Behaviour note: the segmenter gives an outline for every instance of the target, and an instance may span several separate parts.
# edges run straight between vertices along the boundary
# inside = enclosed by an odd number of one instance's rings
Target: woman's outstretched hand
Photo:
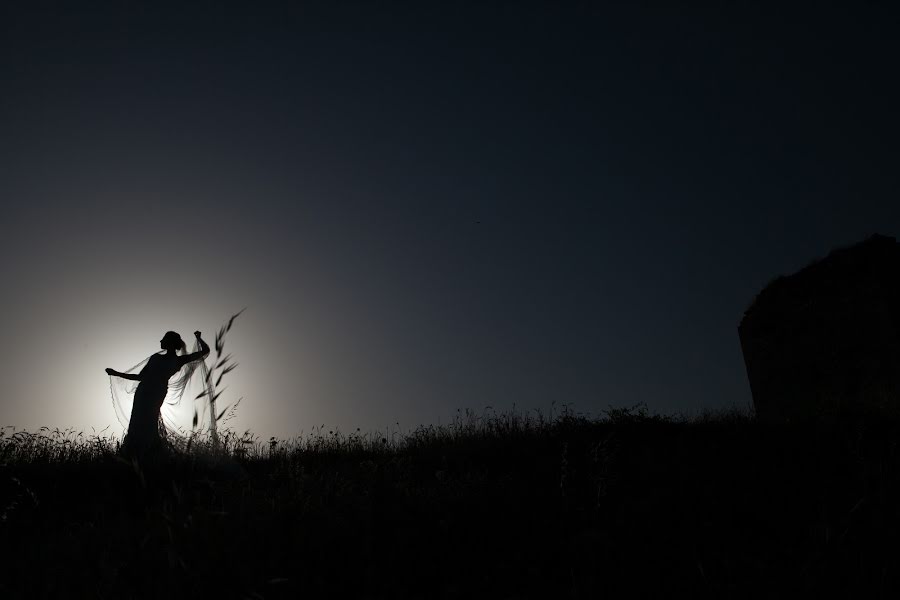
[[[108,375],[113,376],[118,375],[118,372],[111,368],[106,368],[105,371]]]

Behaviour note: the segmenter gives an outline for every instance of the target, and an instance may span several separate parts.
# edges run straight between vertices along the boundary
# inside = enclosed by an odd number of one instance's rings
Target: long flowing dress
[[[171,354],[157,355],[151,357],[140,373],[140,381],[135,392],[127,434],[123,442],[123,451],[130,455],[140,457],[165,449],[165,429],[162,424],[160,410],[167,393],[169,379],[178,372],[185,362],[184,357]]]

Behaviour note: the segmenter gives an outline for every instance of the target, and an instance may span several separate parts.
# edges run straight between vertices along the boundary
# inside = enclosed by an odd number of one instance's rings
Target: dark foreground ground
[[[597,422],[568,416],[549,422],[513,416],[462,420],[451,427],[422,429],[402,441],[327,434],[282,446],[243,444],[233,435],[228,442],[230,459],[193,454],[161,469],[137,469],[116,459],[112,448],[101,440],[4,434],[0,478],[1,598],[339,598],[489,598],[700,597],[895,597],[900,590],[900,435],[894,427],[871,421],[843,427],[765,426],[735,415],[689,422],[619,412]]]

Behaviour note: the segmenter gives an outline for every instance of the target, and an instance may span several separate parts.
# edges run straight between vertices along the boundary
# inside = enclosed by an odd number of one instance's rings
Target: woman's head
[[[160,345],[163,350],[180,351],[185,352],[186,346],[179,334],[173,331],[168,331],[160,341]]]

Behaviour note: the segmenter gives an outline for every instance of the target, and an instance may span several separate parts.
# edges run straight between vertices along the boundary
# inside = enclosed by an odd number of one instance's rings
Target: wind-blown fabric
[[[186,364],[169,380],[167,393],[160,409],[160,434],[165,435],[168,441],[177,445],[179,441],[186,440],[199,424],[207,421],[207,409],[210,380],[204,358]],[[127,432],[132,412],[134,395],[141,381],[134,381],[111,375],[110,384],[113,406],[119,421]],[[124,372],[134,374],[139,373],[153,356],[166,354],[164,350],[145,359]],[[196,340],[192,352],[200,352],[200,345]],[[188,400],[183,399],[188,390],[192,394]],[[194,377],[198,370],[202,373],[200,377]]]

